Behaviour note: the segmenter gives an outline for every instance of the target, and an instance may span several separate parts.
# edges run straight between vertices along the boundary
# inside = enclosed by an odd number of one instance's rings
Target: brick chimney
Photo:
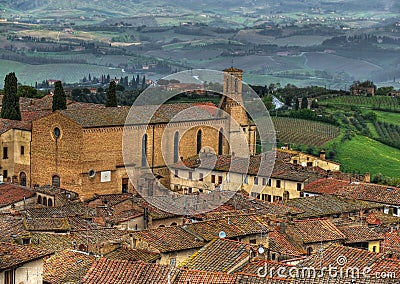
[[[320,153],[320,159],[321,159],[325,160],[326,158],[326,154],[325,150],[321,150]]]
[[[364,175],[364,182],[369,183],[370,183],[370,181],[371,177],[369,172],[366,172]]]

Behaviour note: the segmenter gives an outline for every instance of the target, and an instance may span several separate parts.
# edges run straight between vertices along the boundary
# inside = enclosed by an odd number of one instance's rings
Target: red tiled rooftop
[[[24,200],[25,197],[25,199],[33,197],[35,195],[34,191],[27,189],[27,188],[12,184],[3,183],[1,184],[0,185],[0,207],[4,207]]]
[[[315,243],[333,241],[343,240],[347,237],[329,220],[324,218],[317,218],[319,219],[296,220],[291,225],[287,225],[286,234],[292,237],[297,240],[301,240],[304,244],[311,243]]]
[[[95,256],[90,255],[86,253],[70,250],[65,250],[55,254],[44,261],[43,274],[43,280],[49,283],[55,284],[74,283],[79,283],[88,270],[94,262],[96,260]]]
[[[0,271],[3,270],[19,266],[22,264],[42,258],[50,255],[54,252],[47,250],[31,247],[33,246],[19,245],[7,243],[0,242]]]
[[[306,186],[303,191],[312,193],[321,194],[331,194],[344,196],[348,198],[363,200],[395,205],[400,205],[400,188],[392,187],[388,186],[369,183],[359,182],[352,182],[328,178],[329,179],[321,179],[311,183]]]
[[[367,226],[363,225],[354,225],[350,226],[346,226],[338,227],[338,228],[346,237],[345,243],[350,244],[355,243],[366,242],[370,241],[383,240],[383,236]]]

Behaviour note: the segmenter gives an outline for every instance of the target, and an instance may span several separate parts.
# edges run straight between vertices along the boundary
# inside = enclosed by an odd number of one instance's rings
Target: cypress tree
[[[67,108],[66,103],[66,97],[65,93],[63,89],[62,83],[61,81],[57,81],[56,83],[55,81],[55,88],[53,98],[52,110],[54,111],[57,110],[63,110]]]
[[[6,119],[17,120],[21,120],[21,116],[19,104],[19,98],[17,94],[17,79],[14,72],[7,74],[5,78],[4,89],[4,96],[2,102],[1,117]]]
[[[109,85],[109,87],[107,91],[107,95],[106,102],[105,106],[108,107],[116,107],[117,105],[116,88],[116,83],[115,81],[111,81]]]

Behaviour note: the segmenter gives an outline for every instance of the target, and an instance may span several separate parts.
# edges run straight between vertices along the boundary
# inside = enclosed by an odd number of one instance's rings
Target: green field
[[[390,123],[396,125],[400,125],[400,113],[395,113],[379,111],[374,111],[376,114],[379,121]]]
[[[385,109],[389,110],[400,111],[400,98],[391,97],[387,96],[376,96],[372,97],[360,96],[339,96],[337,97],[329,98],[319,101],[319,104],[327,106],[332,105],[345,106],[356,105],[360,107],[371,108]]]
[[[284,117],[272,117],[275,129],[277,138],[281,143],[298,144],[308,145],[315,146],[322,146],[331,140],[337,137],[340,133],[340,128],[329,124],[318,122],[300,119]]]
[[[337,151],[337,159],[342,165],[342,169],[345,171],[359,171],[362,173],[369,172],[373,175],[379,173],[396,178],[400,178],[400,150],[387,146],[372,139],[362,136],[354,136],[351,141],[347,140],[343,143],[338,144]]]

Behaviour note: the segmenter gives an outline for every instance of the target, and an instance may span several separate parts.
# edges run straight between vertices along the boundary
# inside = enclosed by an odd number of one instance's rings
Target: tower
[[[249,146],[249,151],[250,155],[256,155],[256,126],[250,122],[250,121],[245,108],[242,94],[243,90],[242,80],[243,70],[231,67],[224,70],[223,97],[220,104],[220,108],[229,114],[230,118],[235,121],[231,121],[229,129],[229,135],[230,141],[235,143],[235,135],[237,135],[236,131],[237,127],[232,127],[232,123],[236,124],[236,123],[240,126],[241,130],[245,133],[247,142]]]

